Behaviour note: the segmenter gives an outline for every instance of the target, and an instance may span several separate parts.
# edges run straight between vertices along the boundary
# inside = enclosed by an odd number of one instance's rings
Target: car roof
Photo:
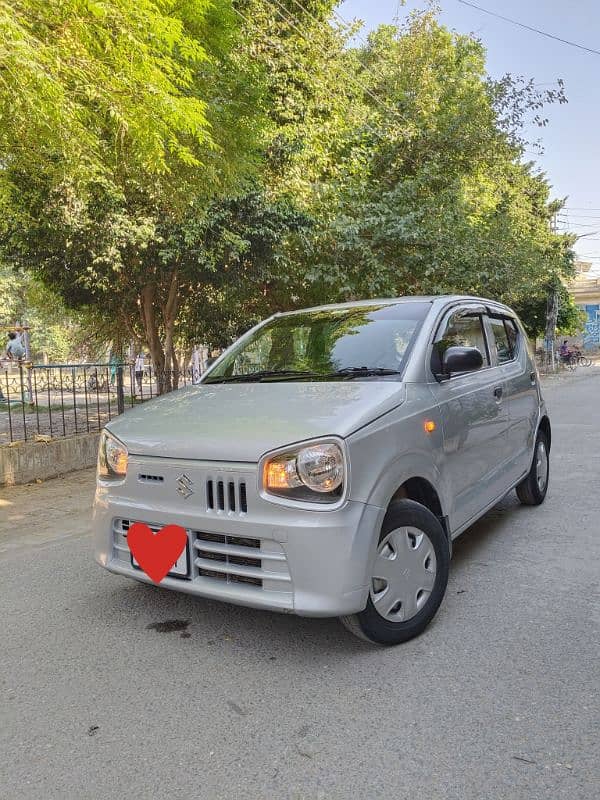
[[[303,313],[325,311],[329,310],[361,308],[386,305],[390,306],[405,303],[429,303],[433,305],[443,306],[463,302],[477,303],[493,310],[513,313],[510,308],[499,302],[479,297],[467,295],[449,295],[405,296],[394,298],[378,298],[317,306],[285,312],[279,312],[273,316],[279,317]]]

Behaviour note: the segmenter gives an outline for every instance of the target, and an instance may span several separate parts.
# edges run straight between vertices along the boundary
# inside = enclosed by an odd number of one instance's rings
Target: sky
[[[568,199],[560,218],[560,229],[587,236],[577,242],[575,249],[579,257],[594,264],[593,271],[600,274],[600,55],[583,51],[501,20],[454,0],[439,0],[442,24],[458,32],[475,34],[487,49],[487,70],[495,79],[508,72],[534,79],[539,85],[554,84],[559,77],[564,80],[568,104],[547,106],[544,114],[550,121],[546,128],[530,128],[529,139],[542,139],[543,155],[526,155],[538,163],[552,185],[553,197]],[[508,0],[471,0],[478,6],[572,42],[600,51],[600,2],[595,0]],[[412,9],[425,7],[425,2],[389,0],[344,0],[337,11],[346,20],[361,19],[366,25],[361,35],[380,24],[392,22],[397,14],[402,21]]]

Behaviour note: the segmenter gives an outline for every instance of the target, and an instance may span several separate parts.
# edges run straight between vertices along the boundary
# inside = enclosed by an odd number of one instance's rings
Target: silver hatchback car
[[[527,337],[517,317],[506,305],[461,295],[356,302],[275,315],[245,334],[214,363],[198,384],[137,407],[109,423],[101,438],[94,515],[96,561],[113,573],[151,582],[135,563],[126,540],[131,524],[143,521],[154,531],[173,523],[187,530],[187,545],[161,587],[253,607],[314,617],[338,616],[353,633],[374,643],[397,644],[420,634],[435,615],[446,589],[453,540],[514,488],[525,505],[542,504],[548,485],[551,431]]]

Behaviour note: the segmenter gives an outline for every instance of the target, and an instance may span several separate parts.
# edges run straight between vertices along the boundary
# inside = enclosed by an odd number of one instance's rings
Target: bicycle
[[[568,355],[559,355],[559,363],[563,368],[575,371],[578,365],[578,356],[574,353],[569,353]]]
[[[577,365],[581,367],[591,367],[593,363],[591,359],[586,356],[580,351],[576,351],[574,354],[576,357]]]

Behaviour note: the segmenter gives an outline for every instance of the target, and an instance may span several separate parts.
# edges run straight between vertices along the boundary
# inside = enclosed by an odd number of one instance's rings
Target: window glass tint
[[[500,318],[491,317],[490,322],[492,327],[494,338],[494,344],[497,356],[497,360],[500,365],[513,359],[513,353],[505,325],[504,320]]]
[[[464,311],[452,315],[436,340],[434,351],[434,371],[441,371],[441,364],[445,351],[451,346],[475,347],[481,352],[483,359],[483,366],[490,366],[488,357],[481,315],[474,315]],[[435,361],[440,361],[436,366]]]

